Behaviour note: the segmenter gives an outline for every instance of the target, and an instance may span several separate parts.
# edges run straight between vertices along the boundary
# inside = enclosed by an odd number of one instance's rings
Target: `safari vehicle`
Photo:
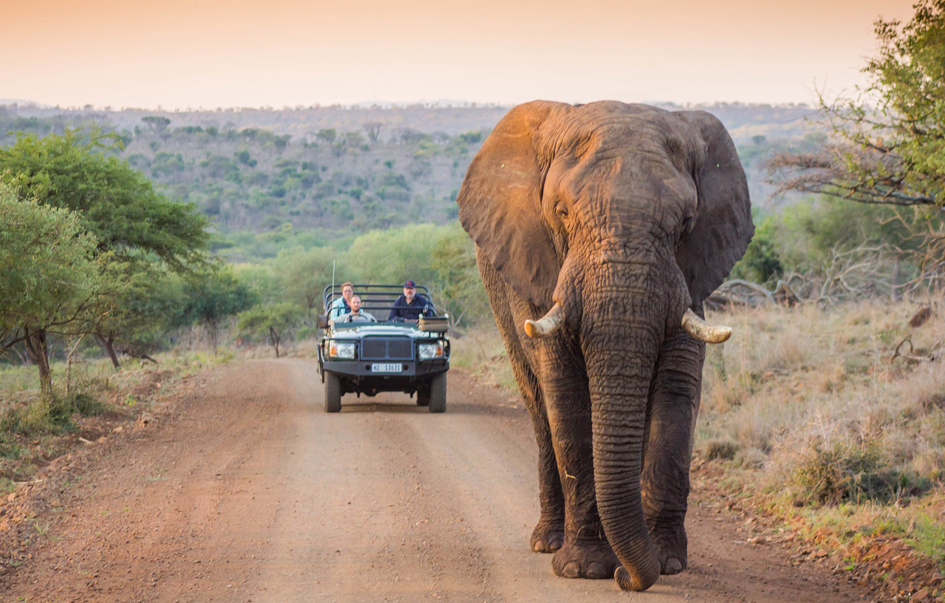
[[[450,342],[448,336],[448,315],[438,315],[427,287],[417,286],[417,295],[428,302],[419,320],[387,319],[394,302],[402,292],[402,285],[356,284],[353,291],[362,299],[362,310],[372,314],[378,322],[329,322],[328,315],[331,304],[342,296],[340,285],[328,285],[323,292],[324,314],[319,316],[319,326],[325,330],[318,346],[318,367],[325,389],[325,412],[340,412],[342,395],[350,393],[372,397],[381,392],[403,392],[416,397],[417,406],[428,406],[430,412],[441,413],[446,411],[446,381],[450,355]]]

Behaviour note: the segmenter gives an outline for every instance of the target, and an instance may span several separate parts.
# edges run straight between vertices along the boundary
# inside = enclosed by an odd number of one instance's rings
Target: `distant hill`
[[[470,161],[496,122],[506,113],[509,107],[472,105],[462,106],[417,105],[405,106],[310,107],[290,109],[237,109],[213,111],[173,111],[67,109],[19,104],[0,106],[0,146],[14,142],[13,130],[43,135],[77,127],[96,127],[119,134],[125,146],[119,155],[147,175],[171,197],[192,202],[213,219],[221,232],[244,231],[265,232],[291,225],[295,229],[319,229],[336,237],[364,230],[421,221],[442,224],[456,219],[455,197]],[[806,118],[814,115],[811,107],[732,104],[686,107],[663,104],[667,110],[703,109],[717,116],[727,126],[739,148],[755,205],[764,206],[772,188],[764,182],[763,159],[776,150],[807,148],[823,139],[823,134],[810,130]]]
[[[146,116],[160,116],[171,120],[173,127],[197,126],[224,129],[262,128],[281,135],[305,136],[326,128],[333,128],[340,131],[360,131],[366,123],[379,122],[387,133],[400,128],[412,128],[426,133],[443,132],[451,135],[484,128],[491,129],[508,110],[510,106],[473,104],[450,106],[430,105],[318,106],[276,109],[268,108],[236,108],[216,110],[170,111],[135,109],[97,110],[90,107],[79,109],[64,109],[29,103],[0,100],[8,112],[20,117],[46,119],[60,117],[70,120],[108,121],[114,128],[133,131]],[[738,143],[749,142],[752,136],[764,135],[770,138],[784,138],[804,135],[804,118],[815,115],[814,108],[804,104],[775,105],[730,103],[684,106],[666,103],[653,103],[668,110],[699,109],[713,113],[724,123]]]

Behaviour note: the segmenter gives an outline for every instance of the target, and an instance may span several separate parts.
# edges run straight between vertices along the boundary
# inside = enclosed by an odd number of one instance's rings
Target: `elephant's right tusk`
[[[725,326],[714,326],[707,323],[691,310],[691,309],[687,309],[682,321],[682,327],[690,334],[701,341],[708,343],[722,343],[728,340],[732,333],[732,328]]]
[[[537,321],[529,320],[525,320],[525,331],[527,335],[533,338],[547,337],[555,333],[564,324],[565,314],[563,307],[557,301],[549,312],[543,317]]]

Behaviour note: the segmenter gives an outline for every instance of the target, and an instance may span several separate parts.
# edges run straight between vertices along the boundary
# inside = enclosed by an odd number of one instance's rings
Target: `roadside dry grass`
[[[517,393],[517,386],[508,361],[506,352],[497,328],[494,324],[469,330],[461,337],[452,337],[451,356],[451,366],[461,368],[478,379],[492,386],[504,389],[512,393]]]
[[[195,352],[161,354],[157,358],[158,364],[126,360],[117,372],[108,360],[98,359],[80,360],[73,365],[69,375],[70,389],[66,394],[66,364],[58,361],[52,365],[54,391],[51,396],[41,396],[36,367],[4,365],[0,370],[0,496],[12,493],[31,480],[37,472],[77,446],[83,446],[137,421],[148,421],[153,406],[160,397],[206,366],[226,362],[234,358],[232,353],[223,350],[217,355]]]
[[[793,308],[738,309],[711,316],[712,321],[732,325],[735,335],[728,343],[708,349],[696,448],[697,462],[710,462],[721,468],[725,477],[717,487],[737,493],[742,503],[796,532],[802,542],[823,548],[838,560],[840,568],[881,582],[899,600],[934,600],[942,595],[942,573],[945,569],[945,370],[942,359],[945,321],[934,313],[919,326],[909,326],[922,305],[906,303],[862,303],[827,310],[810,305]]]

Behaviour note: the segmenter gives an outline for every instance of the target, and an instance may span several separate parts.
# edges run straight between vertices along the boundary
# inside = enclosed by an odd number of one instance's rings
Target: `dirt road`
[[[31,560],[5,578],[0,601],[167,602],[269,602],[570,601],[834,602],[860,600],[867,592],[851,591],[815,565],[792,568],[784,551],[774,546],[750,546],[735,529],[734,520],[694,503],[690,516],[690,569],[679,576],[665,577],[645,594],[621,593],[612,581],[576,581],[553,576],[549,556],[529,552],[528,539],[538,512],[535,449],[529,421],[521,404],[454,371],[450,375],[448,412],[433,416],[402,396],[386,396],[388,403],[344,398],[343,412],[331,416],[322,412],[322,391],[313,362],[301,360],[243,362],[213,370],[165,416],[139,432],[107,441],[82,477],[63,490],[50,515],[35,520],[40,537]]]

